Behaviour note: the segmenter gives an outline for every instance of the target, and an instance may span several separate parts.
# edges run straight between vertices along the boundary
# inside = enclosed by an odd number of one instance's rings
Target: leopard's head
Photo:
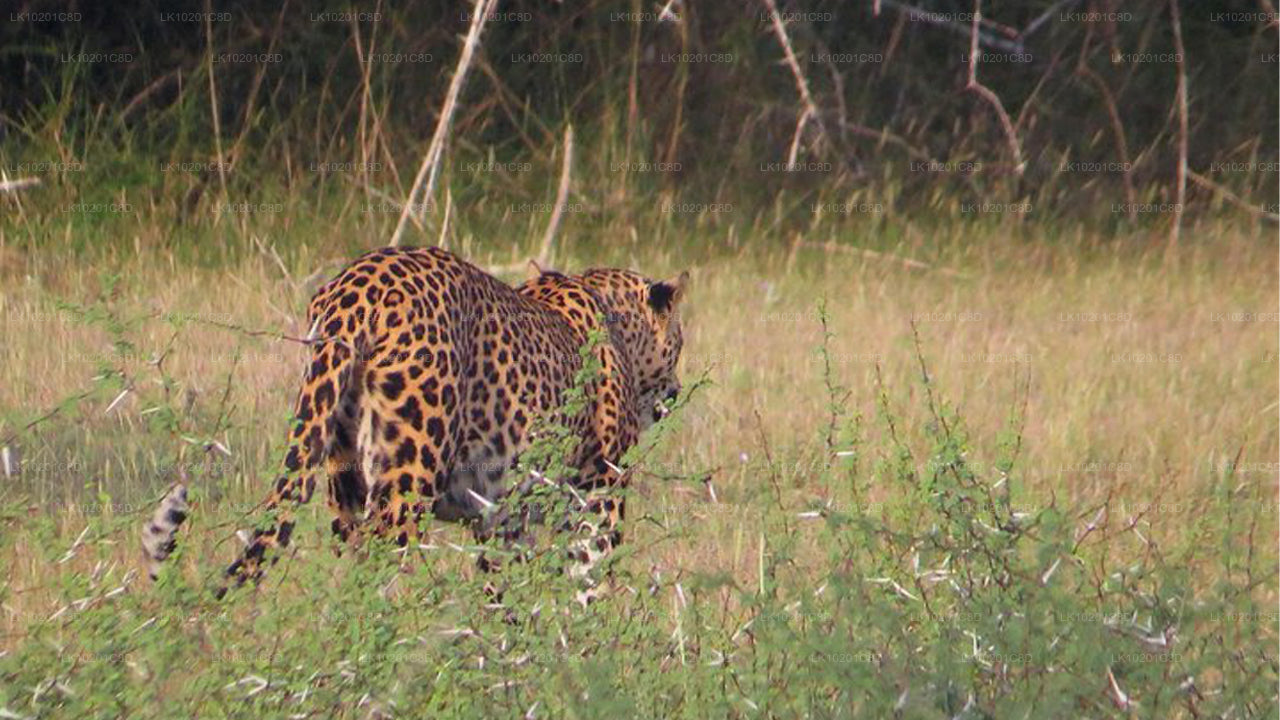
[[[604,299],[610,310],[607,320],[616,339],[624,345],[633,374],[641,430],[645,429],[665,415],[681,389],[677,367],[683,344],[680,307],[688,282],[688,272],[682,273],[674,280],[654,281],[629,270],[589,270],[581,277]]]

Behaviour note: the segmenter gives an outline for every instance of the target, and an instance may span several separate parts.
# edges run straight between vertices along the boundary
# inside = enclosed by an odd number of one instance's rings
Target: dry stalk
[[[371,108],[371,81],[372,63],[366,61],[363,47],[358,19],[353,15],[351,19],[352,37],[361,74],[360,100],[358,128],[361,163],[358,175],[363,179],[366,190],[366,197],[370,197],[368,176],[370,152],[370,137],[369,124]],[[371,58],[376,51],[377,23],[374,23],[369,42],[369,54]],[[381,9],[380,1],[375,12]]]
[[[788,155],[787,164],[792,167],[796,164],[804,129],[811,114],[807,108],[801,115],[794,132]]]
[[[5,175],[0,175],[0,192],[15,192],[20,189],[36,186],[41,184],[41,180],[35,177],[31,177],[10,179]]]
[[[551,218],[544,234],[537,258],[540,264],[545,266],[550,264],[552,259],[554,239],[562,217],[564,207],[567,201],[571,182],[573,151],[573,128],[571,124],[566,126],[564,136],[562,154],[562,166],[556,199]]]
[[[638,124],[638,74],[640,50],[640,29],[641,23],[636,22],[631,24],[632,30],[628,77],[628,86],[627,95],[628,99],[627,114],[624,148],[624,165],[629,167],[636,128]],[[641,10],[640,0],[632,0],[631,8],[633,13],[639,18]],[[625,196],[629,174],[624,172],[621,177]]]
[[[391,180],[397,188],[403,185],[401,176],[389,145],[385,140],[386,134],[383,129],[384,121],[390,108],[384,106],[382,111],[378,112],[376,106],[372,106],[373,110],[373,130],[374,146],[381,149],[383,158],[392,176]]]
[[[260,62],[250,89],[246,106],[243,115],[240,132],[233,145],[227,159],[227,164],[234,167],[238,159],[240,149],[253,125],[254,113],[258,94],[265,76],[269,62]],[[281,6],[267,49],[268,57],[274,52],[282,27],[284,16],[289,4],[286,0]]]
[[[1122,180],[1129,208],[1128,213],[1130,220],[1134,220],[1136,216],[1136,194],[1132,179],[1132,168],[1124,129],[1114,97],[1103,79],[1094,71],[1086,65],[1082,63],[1076,72],[1090,80],[1097,86],[1106,106],[1111,123],[1117,148],[1123,167]]]
[[[414,202],[425,182],[425,189],[422,193],[423,206],[430,202],[434,189],[444,146],[453,115],[484,25],[498,0],[475,0],[470,25],[457,66],[449,86],[444,105],[429,147],[410,190],[390,242],[391,246],[399,246],[407,220],[411,214],[418,218],[423,216]]]
[[[217,167],[222,195],[222,200],[224,204],[228,201],[228,195],[219,113],[219,108],[213,66],[213,44],[210,0],[205,0],[204,7],[205,32],[206,36],[206,66],[208,77],[211,111],[217,157]],[[221,214],[215,213],[215,225]]]
[[[452,206],[451,189],[446,186],[445,195],[445,215],[440,230],[437,242],[437,246],[445,249],[449,249],[448,236]]]
[[[675,163],[684,121],[684,108],[686,93],[689,77],[689,68],[687,63],[681,63],[678,68],[678,75],[675,105],[675,116],[672,123],[670,136],[667,144],[664,162],[671,164]],[[687,53],[689,44],[688,27],[686,23],[680,21],[677,25],[679,31],[682,54]]]
[[[146,86],[129,101],[119,115],[118,121],[123,124],[134,111],[141,106],[143,102],[162,88],[179,79],[180,75],[180,68],[176,68],[164,74]]]
[[[1188,115],[1187,82],[1185,67],[1185,50],[1182,38],[1178,0],[1170,0],[1169,4],[1176,57],[1177,79],[1176,96],[1179,126],[1178,159],[1176,182],[1176,193],[1172,224],[1169,240],[1170,245],[1176,245],[1180,237],[1181,222],[1185,200],[1188,164]]]
[[[532,121],[541,132],[545,141],[550,142],[554,141],[554,135],[535,114],[528,112],[526,108],[516,107],[521,101],[503,82],[487,59],[482,56],[476,59],[477,66],[490,80],[493,87],[496,92],[496,98],[499,105],[515,130],[531,154],[536,157],[541,157],[545,155],[538,145],[523,128],[524,123],[517,118],[515,110],[524,110],[524,117]]]

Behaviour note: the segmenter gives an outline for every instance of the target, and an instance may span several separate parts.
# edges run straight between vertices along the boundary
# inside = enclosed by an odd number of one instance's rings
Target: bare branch
[[[775,0],[763,0],[771,15],[773,31],[783,48],[786,62],[792,73],[805,110],[800,119],[798,125],[802,126],[808,118],[812,118],[818,127],[820,135],[829,148],[834,148],[821,115],[809,91],[809,87],[795,54],[780,14],[777,8]]]
[[[980,57],[979,40],[979,27],[981,19],[981,0],[975,0],[971,30],[971,40],[969,58],[969,72],[967,88],[987,100],[993,107],[1003,127],[1013,161],[1015,173],[1020,176],[1024,173],[1025,167],[1017,135],[1009,116],[998,96],[991,90],[977,80],[977,65]]]
[[[422,193],[423,206],[430,202],[434,189],[445,142],[459,96],[486,20],[492,12],[497,0],[475,0],[470,26],[457,66],[448,89],[444,105],[429,147],[410,190],[390,242],[390,246],[399,246],[405,226],[411,213],[420,219],[423,214],[415,202],[425,181],[425,189]]]

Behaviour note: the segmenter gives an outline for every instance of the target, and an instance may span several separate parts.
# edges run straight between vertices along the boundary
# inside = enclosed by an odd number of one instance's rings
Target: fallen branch
[[[801,241],[798,246],[832,252],[838,252],[861,255],[872,259],[893,261],[910,268],[937,272],[944,275],[959,278],[968,278],[966,274],[951,268],[935,266],[915,259],[865,248],[846,246],[831,242],[822,243],[809,241]]]
[[[1273,222],[1280,223],[1280,214],[1275,213],[1254,205],[1240,197],[1225,187],[1195,172],[1188,169],[1187,174],[1189,179],[1201,186],[1220,195],[1225,199],[1255,216]]]
[[[411,213],[420,219],[423,214],[420,210],[431,202],[445,142],[455,109],[484,25],[498,0],[475,0],[470,26],[459,60],[446,95],[445,102],[428,150],[419,169],[405,203],[390,242],[390,246],[399,246],[405,226]],[[414,204],[425,181],[425,189],[422,193],[423,202],[421,206]]]

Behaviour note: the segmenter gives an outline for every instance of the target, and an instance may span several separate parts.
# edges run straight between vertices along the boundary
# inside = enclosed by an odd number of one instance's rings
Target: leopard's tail
[[[222,597],[230,588],[261,579],[265,567],[279,560],[279,550],[288,546],[295,526],[296,511],[313,497],[319,473],[330,474],[325,462],[352,441],[352,415],[358,406],[360,355],[353,347],[341,342],[325,342],[312,345],[312,360],[305,375],[294,414],[294,423],[288,439],[283,471],[277,476],[270,492],[261,504],[257,527],[239,536],[246,546],[226,570],[223,585],[215,590],[215,596]]]
[[[187,490],[184,484],[176,483],[166,493],[158,505],[151,519],[142,529],[142,547],[148,562],[148,573],[153,580],[157,577],[162,564],[172,553],[176,546],[176,534],[188,515]]]

